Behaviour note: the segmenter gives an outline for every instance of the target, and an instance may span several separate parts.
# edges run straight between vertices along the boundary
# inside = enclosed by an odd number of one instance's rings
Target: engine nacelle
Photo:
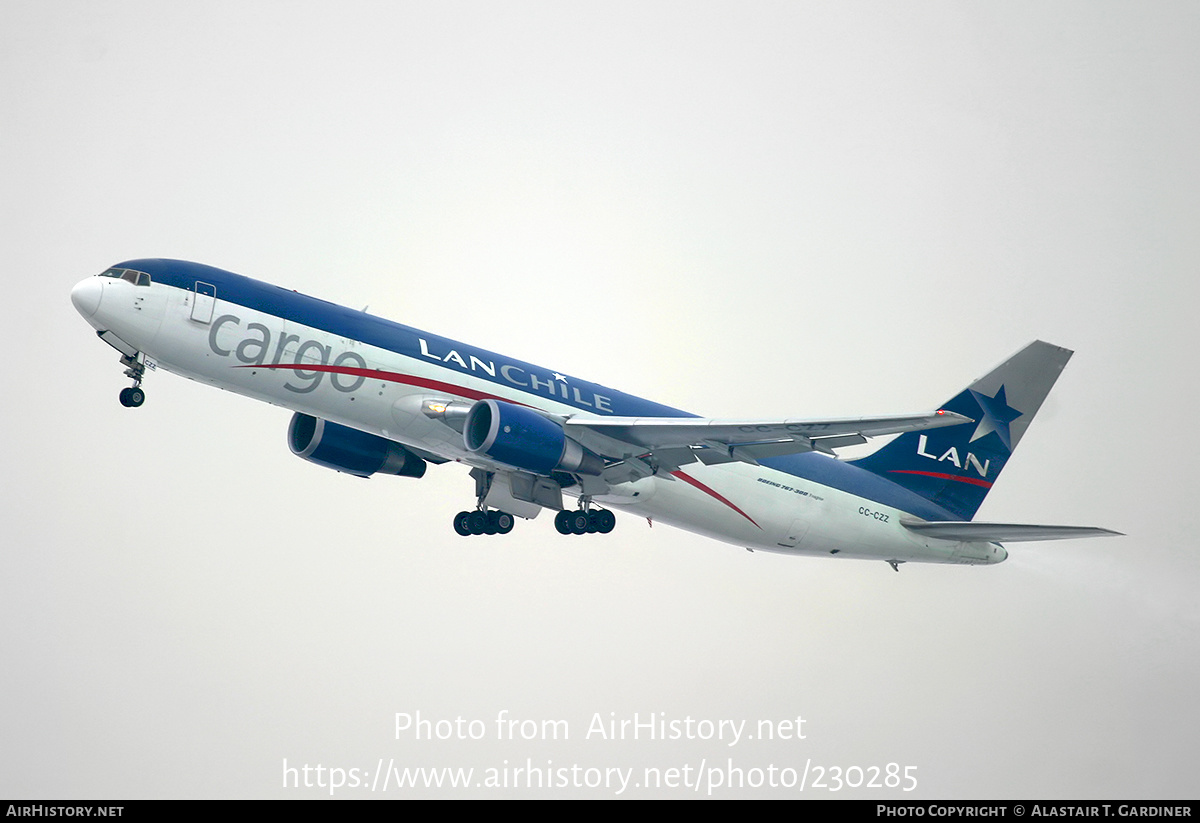
[[[294,454],[318,465],[361,477],[367,477],[379,473],[420,478],[426,471],[426,462],[399,444],[381,437],[297,412],[293,416],[288,429],[288,444]]]
[[[529,408],[497,400],[478,400],[468,412],[463,432],[465,446],[469,451],[539,475],[549,475],[554,471],[598,476],[604,469],[604,460],[568,437],[558,423]]]

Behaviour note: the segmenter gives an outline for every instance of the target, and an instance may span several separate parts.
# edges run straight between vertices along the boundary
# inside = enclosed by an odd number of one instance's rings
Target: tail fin
[[[903,434],[869,456],[851,462],[857,466],[892,481],[946,509],[963,520],[972,519],[1065,366],[1074,352],[1036,340],[940,407],[973,418],[974,423]]]

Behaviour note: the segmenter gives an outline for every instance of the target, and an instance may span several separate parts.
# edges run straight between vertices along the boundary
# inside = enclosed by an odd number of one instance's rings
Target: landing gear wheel
[[[617,524],[617,516],[606,509],[600,509],[600,534],[609,534]]]
[[[588,515],[587,533],[598,533],[600,529],[600,510],[591,510]]]
[[[128,406],[134,408],[139,407],[144,403],[145,397],[145,392],[139,387],[133,387],[128,389],[127,390]]]
[[[501,511],[492,511],[488,513],[489,523],[489,533],[506,534],[512,530],[515,520],[512,515]]]
[[[589,516],[587,512],[581,510],[572,512],[568,516],[568,523],[573,534],[580,535],[587,533],[589,522]]]
[[[599,510],[597,513],[598,527],[598,532],[602,534],[607,534],[611,532],[615,526],[615,516],[611,511],[605,510]]]
[[[453,525],[456,533],[462,536],[470,536],[471,532],[468,524],[469,512],[462,511],[454,516]]]
[[[467,525],[472,535],[480,535],[486,532],[488,524],[488,517],[486,513],[482,511],[476,510],[468,513],[467,520]]]
[[[560,534],[567,535],[572,533],[569,521],[571,514],[569,511],[563,510],[557,513],[555,517],[555,525],[556,529]]]

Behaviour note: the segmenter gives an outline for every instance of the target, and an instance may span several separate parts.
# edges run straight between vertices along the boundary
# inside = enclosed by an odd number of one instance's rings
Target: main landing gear
[[[512,530],[516,519],[511,514],[496,510],[488,511],[477,509],[473,511],[463,511],[455,515],[453,523],[455,531],[462,536],[467,536],[487,534],[506,534]]]
[[[454,516],[453,525],[456,533],[462,536],[506,534],[512,530],[515,520],[513,515],[503,511],[477,509],[472,511],[462,511]],[[558,532],[563,535],[596,533],[607,534],[615,528],[615,516],[612,512],[602,509],[589,510],[559,511],[555,518],[555,526]]]
[[[140,407],[145,401],[145,392],[139,387],[145,372],[145,365],[136,352],[132,355],[122,356],[121,363],[126,366],[125,375],[133,379],[133,386],[121,390],[119,398],[122,405],[129,408]]]
[[[611,532],[615,526],[615,515],[610,511],[603,509],[594,509],[588,510],[581,509],[573,511],[559,511],[555,518],[555,527],[560,534],[567,535],[571,534],[580,535],[588,533],[597,533],[606,534]]]
[[[506,486],[511,486],[511,480],[501,487],[498,494],[492,484],[495,474],[476,467],[471,473],[476,481],[477,502],[475,510],[458,512],[453,519],[454,530],[461,536],[488,534],[506,534],[512,530],[516,519],[512,513],[488,508],[489,497],[493,505],[506,505],[506,501],[516,505],[519,511],[528,512],[529,508],[521,508],[524,502],[535,502],[527,488],[522,497],[513,497]],[[578,510],[559,510],[554,518],[557,531],[562,535],[595,533],[608,534],[615,528],[616,516],[608,510],[594,507],[590,495],[580,495]],[[555,488],[553,496],[543,494],[537,502],[543,507],[553,509],[562,506],[562,496]],[[532,516],[538,513],[535,508],[531,514],[526,513],[521,516]]]

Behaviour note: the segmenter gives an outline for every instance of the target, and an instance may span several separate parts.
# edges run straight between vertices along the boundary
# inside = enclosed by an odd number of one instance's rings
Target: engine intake
[[[297,412],[293,416],[288,428],[288,444],[294,454],[318,465],[364,478],[379,473],[419,478],[425,474],[426,462],[395,442],[372,434]]]
[[[465,446],[469,451],[536,474],[547,476],[555,471],[598,476],[604,469],[604,460],[567,436],[559,424],[530,408],[492,399],[477,401],[468,412],[463,432]]]

